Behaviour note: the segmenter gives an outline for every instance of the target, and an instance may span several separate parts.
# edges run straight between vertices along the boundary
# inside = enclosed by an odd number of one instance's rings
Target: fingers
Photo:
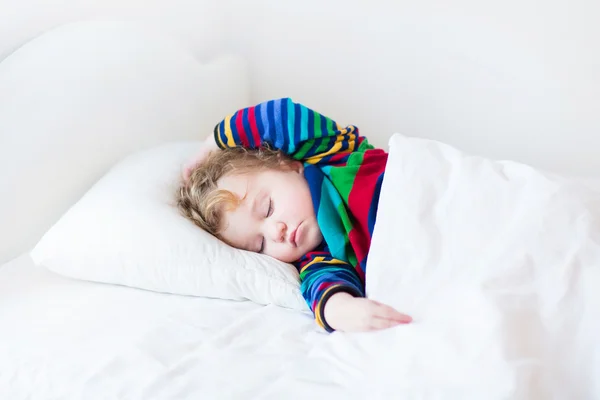
[[[373,307],[370,320],[368,325],[370,330],[377,330],[390,328],[395,326],[412,322],[412,318],[405,314],[399,312],[393,308],[384,304],[374,301],[372,303]]]
[[[401,323],[390,319],[387,319],[374,317],[370,322],[368,330],[372,331],[374,330],[378,330],[385,329],[401,325]]]
[[[376,318],[380,318],[392,320],[399,323],[408,323],[412,322],[412,318],[410,316],[401,313],[389,306],[376,302],[377,308],[375,311],[374,315]]]

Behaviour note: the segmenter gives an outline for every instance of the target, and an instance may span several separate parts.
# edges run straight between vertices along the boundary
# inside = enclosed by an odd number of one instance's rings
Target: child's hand
[[[325,305],[324,313],[326,321],[333,329],[341,331],[370,331],[384,329],[411,322],[412,318],[395,310],[391,307],[375,301],[364,298],[358,298],[344,292],[339,292],[330,297]]]
[[[183,168],[182,173],[183,182],[187,182],[190,176],[192,171],[206,159],[212,151],[219,150],[211,134],[204,142],[200,150]]]

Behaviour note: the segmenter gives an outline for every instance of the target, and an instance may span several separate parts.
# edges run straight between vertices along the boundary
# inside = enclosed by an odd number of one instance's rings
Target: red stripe
[[[241,109],[237,114],[235,121],[236,129],[239,137],[241,141],[242,146],[247,148],[249,145],[249,140],[248,142],[247,134],[244,130],[242,118],[243,116],[243,112]]]
[[[355,266],[355,270],[360,278],[361,282],[365,282],[365,273],[361,266],[360,262],[362,261],[367,254],[368,250],[368,246],[366,252],[362,247],[357,245],[358,244],[365,242],[365,241],[361,239],[357,230],[353,229],[349,234],[349,240],[354,250],[357,257],[358,264]],[[370,237],[367,242],[370,247]]]
[[[335,164],[342,162],[342,161],[347,162],[347,159],[351,153],[346,150],[344,152],[338,153],[333,154],[328,161],[328,163]],[[335,165],[338,166],[342,166],[340,165]]]
[[[370,246],[371,238],[369,234],[368,223],[368,215],[379,176],[384,172],[386,161],[381,159],[387,157],[386,152],[369,150],[364,153],[363,161],[358,169],[348,200],[348,205],[355,219],[352,230],[349,234],[349,240],[359,263],[366,257]],[[359,274],[364,282],[364,273],[356,266]]]
[[[333,285],[333,282],[324,282],[320,284],[317,290],[318,293],[322,293],[324,290]]]
[[[255,107],[251,107],[248,111],[248,118],[252,135],[254,141],[255,147],[259,147],[261,145],[261,141],[256,122],[255,113]]]

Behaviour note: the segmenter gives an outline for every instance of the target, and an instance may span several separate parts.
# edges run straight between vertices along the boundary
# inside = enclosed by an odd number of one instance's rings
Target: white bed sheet
[[[94,399],[98,398],[141,399],[176,399],[266,398],[274,382],[280,382],[300,365],[313,348],[328,336],[315,325],[311,315],[273,306],[262,306],[251,303],[169,295],[116,286],[71,280],[34,266],[28,255],[24,255],[0,267],[0,399]],[[316,370],[306,381],[321,387],[323,376]],[[293,398],[294,385],[283,387],[286,397]],[[329,393],[337,391],[335,382],[324,384]]]

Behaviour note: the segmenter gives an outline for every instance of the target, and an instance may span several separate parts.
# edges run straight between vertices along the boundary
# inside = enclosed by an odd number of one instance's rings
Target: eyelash
[[[265,217],[267,218],[271,216],[273,211],[272,203],[272,199],[270,197],[269,199],[269,205],[266,216]],[[263,253],[264,249],[264,242],[265,244],[264,237],[263,237],[261,241],[261,245],[260,248],[259,253]]]
[[[269,205],[266,217],[267,218],[271,216],[273,211],[272,203],[272,199],[269,199]]]

